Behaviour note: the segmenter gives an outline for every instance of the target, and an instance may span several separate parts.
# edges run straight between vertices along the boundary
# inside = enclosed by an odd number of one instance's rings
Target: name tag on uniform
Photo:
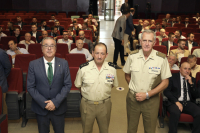
[[[106,77],[106,81],[112,83],[114,79],[114,75],[111,74],[107,74]]]
[[[149,67],[149,73],[161,74],[160,73],[161,68],[159,67]]]

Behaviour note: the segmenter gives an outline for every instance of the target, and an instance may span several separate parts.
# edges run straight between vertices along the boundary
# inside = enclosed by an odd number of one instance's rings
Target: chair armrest
[[[6,118],[6,114],[1,114],[0,117],[0,125]]]
[[[200,98],[197,98],[196,100],[196,104],[200,104]]]
[[[167,97],[163,95],[163,101],[168,101],[168,98]]]
[[[25,91],[22,91],[18,96],[18,100],[24,100]]]
[[[9,91],[5,93],[8,94],[9,96],[9,94],[13,95],[14,94],[18,95],[18,92],[14,91]]]
[[[80,91],[78,90],[70,90],[69,94],[70,93],[80,93]]]

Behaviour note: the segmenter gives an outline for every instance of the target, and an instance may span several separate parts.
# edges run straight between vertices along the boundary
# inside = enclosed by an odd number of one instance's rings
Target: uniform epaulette
[[[115,68],[115,64],[111,63],[113,62],[108,62],[108,65]]]
[[[82,68],[88,65],[90,63],[88,62],[81,64],[79,68],[81,69]]]
[[[135,54],[139,52],[138,48],[137,50],[132,51],[131,50],[130,55]]]
[[[156,55],[165,59],[166,55],[166,54],[159,52],[157,52]]]

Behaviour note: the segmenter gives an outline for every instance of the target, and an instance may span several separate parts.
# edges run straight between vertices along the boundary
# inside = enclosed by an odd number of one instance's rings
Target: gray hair
[[[44,38],[43,39],[41,43],[43,45],[44,40],[50,39],[54,41],[56,46],[56,41],[51,37],[46,37]]]
[[[79,39],[77,40],[76,41],[76,45],[79,40],[84,41],[80,39]]]
[[[154,42],[156,42],[156,35],[154,31],[150,30],[144,30],[141,35],[141,40],[143,38],[143,34],[146,33],[152,33],[154,36]]]
[[[175,57],[175,61],[177,61],[177,56],[174,54],[169,54],[168,59],[170,56]]]

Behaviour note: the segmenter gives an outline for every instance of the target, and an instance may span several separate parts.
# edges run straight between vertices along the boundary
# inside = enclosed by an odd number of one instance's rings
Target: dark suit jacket
[[[185,25],[187,23],[183,22],[181,23]],[[188,24],[190,24],[189,21]]]
[[[42,36],[41,32],[38,32],[37,30],[36,37],[37,42],[39,42],[39,36]],[[33,36],[32,30],[31,32],[28,32],[32,35],[30,36]]]
[[[173,27],[172,24],[172,21],[168,22],[171,24],[171,27]],[[175,23],[177,23],[176,21]]]
[[[17,37],[14,35],[17,39],[17,43],[21,42],[20,41],[20,39],[21,35],[20,35]]]
[[[85,38],[85,43],[87,43],[89,48],[89,52],[92,53],[93,48],[93,44],[91,40]]]
[[[22,29],[23,25],[26,25],[26,23],[22,22],[21,27]],[[18,25],[18,23],[13,24],[16,25]]]
[[[133,19],[132,20],[132,15],[131,15],[127,18],[126,22],[126,26],[125,33],[129,35],[132,35],[132,31],[134,30]]]
[[[121,13],[124,14],[124,8],[126,7],[125,3],[123,3],[120,9]],[[129,4],[128,3],[128,8],[130,8]]]
[[[166,105],[164,106],[168,106],[172,104],[176,104],[174,103],[177,102],[179,97],[181,96],[181,88],[180,73],[174,73],[173,72],[172,77],[169,78],[169,83],[168,87],[164,90],[164,94],[168,99],[168,101],[163,103]],[[191,102],[195,102],[195,100],[198,96],[198,91],[196,87],[196,79],[192,77],[192,81],[194,84],[194,85],[192,88],[191,85],[190,86],[189,82],[187,82],[188,90],[188,92],[190,99]]]
[[[171,27],[168,25],[164,26],[163,24],[162,27],[163,28],[165,29],[167,27]]]
[[[7,54],[4,50],[0,49],[0,85],[2,89],[3,94],[4,93],[8,91],[8,89],[7,78],[11,70],[11,66],[12,67],[10,62],[9,59],[8,55]]]
[[[55,57],[54,75],[53,78],[52,84],[50,86],[49,84],[45,68],[44,61],[43,57],[42,57],[38,59],[30,62],[29,67],[27,81],[27,89],[29,93],[32,97],[33,98],[32,103],[32,110],[37,114],[42,115],[46,115],[49,111],[45,109],[46,105],[45,101],[50,100],[55,104],[56,110],[52,112],[56,115],[59,115],[65,113],[67,109],[67,100],[66,98],[71,88],[71,81],[68,63],[63,59]]]
[[[138,36],[142,29],[142,27],[143,26],[139,25],[137,26],[136,27],[136,32],[135,37],[138,41]]]
[[[58,26],[60,33],[60,35],[64,35],[63,34],[64,27],[60,26]]]
[[[54,34],[51,32],[47,34],[50,36],[54,36],[53,37],[59,36],[58,32],[57,34]]]
[[[193,42],[192,46],[193,44],[193,47],[198,46],[198,43],[197,42]],[[188,42],[187,40],[185,46],[189,47],[188,46]]]
[[[49,27],[45,26],[45,30],[48,31],[46,30],[51,30]],[[41,30],[41,26],[37,28],[39,29],[37,30]]]
[[[164,41],[164,42],[161,43],[163,44],[160,44],[166,46],[167,50],[167,54],[169,49],[168,48],[168,41]],[[179,46],[177,44],[173,42],[173,46]]]

